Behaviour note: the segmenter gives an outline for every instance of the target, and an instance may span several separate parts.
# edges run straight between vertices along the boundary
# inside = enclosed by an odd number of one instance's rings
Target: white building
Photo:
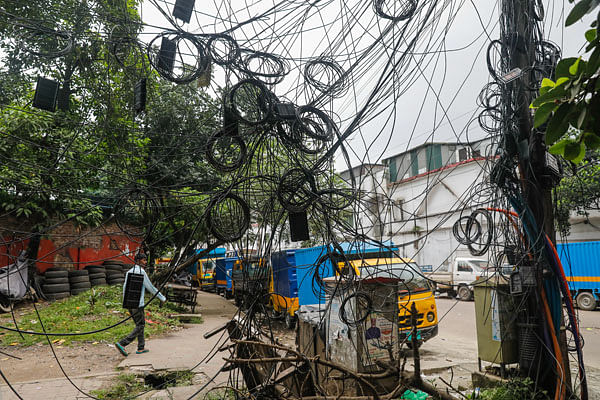
[[[481,193],[482,189],[490,187],[487,174],[494,159],[495,150],[489,138],[471,143],[427,143],[403,153],[384,159],[382,164],[361,165],[353,169],[357,187],[360,193],[360,200],[354,210],[353,223],[358,232],[379,240],[391,240],[400,247],[399,251],[402,256],[413,258],[417,263],[443,269],[458,256],[468,256],[469,252],[466,246],[459,244],[452,231],[453,224],[463,215],[470,215],[491,193]],[[600,227],[600,217],[593,215],[590,223],[584,223],[582,216],[573,216],[569,241],[600,240],[600,231],[595,226]],[[346,171],[340,174],[344,180],[349,181],[350,172]]]

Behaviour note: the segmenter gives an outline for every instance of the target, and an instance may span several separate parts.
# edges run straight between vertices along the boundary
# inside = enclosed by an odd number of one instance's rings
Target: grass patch
[[[542,400],[546,400],[550,398],[546,392],[536,388],[536,386],[530,378],[520,379],[522,378],[516,378],[510,380],[495,388],[485,389],[481,390],[477,398],[483,400],[508,400],[519,399]],[[471,394],[468,398],[470,399],[475,398]]]
[[[182,370],[180,371],[173,371],[161,373],[157,373],[149,374],[144,377],[144,381],[146,385],[151,387],[155,389],[164,389],[169,387],[180,386],[187,386],[192,385],[195,374],[189,370]]]
[[[138,378],[135,374],[123,374],[116,377],[114,383],[110,388],[94,390],[90,391],[92,395],[100,399],[113,400],[117,400],[129,398],[133,398],[143,392],[151,389],[144,384],[143,380]]]
[[[111,326],[129,316],[128,312],[122,308],[122,286],[109,286],[96,288],[78,295],[47,304],[37,304],[41,319],[47,332],[60,333],[79,333],[93,331]],[[158,301],[154,301],[145,308],[146,316],[146,324],[145,333],[146,337],[157,335],[170,331],[182,325],[178,319],[169,317],[170,314],[186,311],[172,303],[166,303],[164,307],[160,309]],[[133,322],[129,320],[119,325],[104,331],[92,334],[71,336],[55,336],[49,338],[57,344],[68,344],[74,342],[88,341],[107,342],[111,343],[127,335],[133,328]],[[3,331],[0,335],[0,346],[19,345],[27,346],[40,342],[46,342],[45,336],[24,334],[24,339],[17,332]],[[42,332],[42,328],[35,311],[31,310],[23,315],[18,316],[17,321],[18,327],[23,330]],[[6,314],[2,321],[2,325],[14,327],[10,314]]]
[[[203,400],[235,400],[239,398],[242,398],[243,392],[237,393],[231,388],[226,388],[218,387],[209,391],[204,395]]]
[[[191,385],[195,374],[187,369],[180,371],[174,371],[157,374],[149,374],[145,376],[138,376],[134,374],[123,374],[116,377],[112,386],[108,388],[90,391],[92,395],[100,399],[107,400],[121,400],[135,397],[140,394],[149,391],[163,389],[170,387]]]
[[[202,324],[203,322],[203,320],[201,316],[179,316],[177,317],[181,322],[185,323],[190,324]]]

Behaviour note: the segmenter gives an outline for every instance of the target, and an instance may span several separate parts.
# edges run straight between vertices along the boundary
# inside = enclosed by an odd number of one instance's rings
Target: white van
[[[428,271],[423,269],[423,274],[431,280],[435,287],[436,291],[442,292],[446,292],[453,297],[457,295],[461,300],[466,301],[471,300],[473,295],[472,284],[483,276],[487,274],[487,270],[489,266],[488,260],[484,260],[472,258],[466,258],[458,257],[449,265],[448,270],[435,269]]]

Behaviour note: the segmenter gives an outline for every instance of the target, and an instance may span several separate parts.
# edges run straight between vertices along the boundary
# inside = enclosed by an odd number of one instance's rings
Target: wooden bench
[[[167,283],[165,287],[166,287],[166,299],[182,306],[185,305],[190,307],[193,314],[197,303],[197,288],[192,287],[174,283]]]

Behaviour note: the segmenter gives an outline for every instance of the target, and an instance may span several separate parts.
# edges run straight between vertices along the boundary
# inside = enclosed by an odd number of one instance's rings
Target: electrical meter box
[[[508,280],[499,276],[493,276],[488,280],[474,285],[474,293],[479,361],[481,370],[481,360],[501,365],[503,371],[506,364],[517,363],[519,359],[518,348],[517,309],[517,298],[511,294]]]
[[[357,372],[370,372],[381,369],[377,365],[377,361],[392,362],[390,355],[397,355],[399,351],[398,308],[397,282],[384,284],[375,280],[361,280],[353,282],[350,287],[344,287],[346,282],[336,277],[326,278],[328,286],[335,282],[340,286],[333,293],[327,318],[327,333],[326,346],[328,359],[345,366]]]
[[[398,278],[389,278],[361,279],[349,281],[339,276],[324,279],[329,305],[326,315],[325,349],[326,359],[357,372],[383,372],[382,364],[396,364],[399,356],[400,346],[398,323]],[[357,382],[341,377],[344,381],[344,395],[357,395],[371,391]],[[378,393],[386,393],[396,387],[397,379],[384,378],[371,381]],[[330,370],[332,377],[340,371]]]

